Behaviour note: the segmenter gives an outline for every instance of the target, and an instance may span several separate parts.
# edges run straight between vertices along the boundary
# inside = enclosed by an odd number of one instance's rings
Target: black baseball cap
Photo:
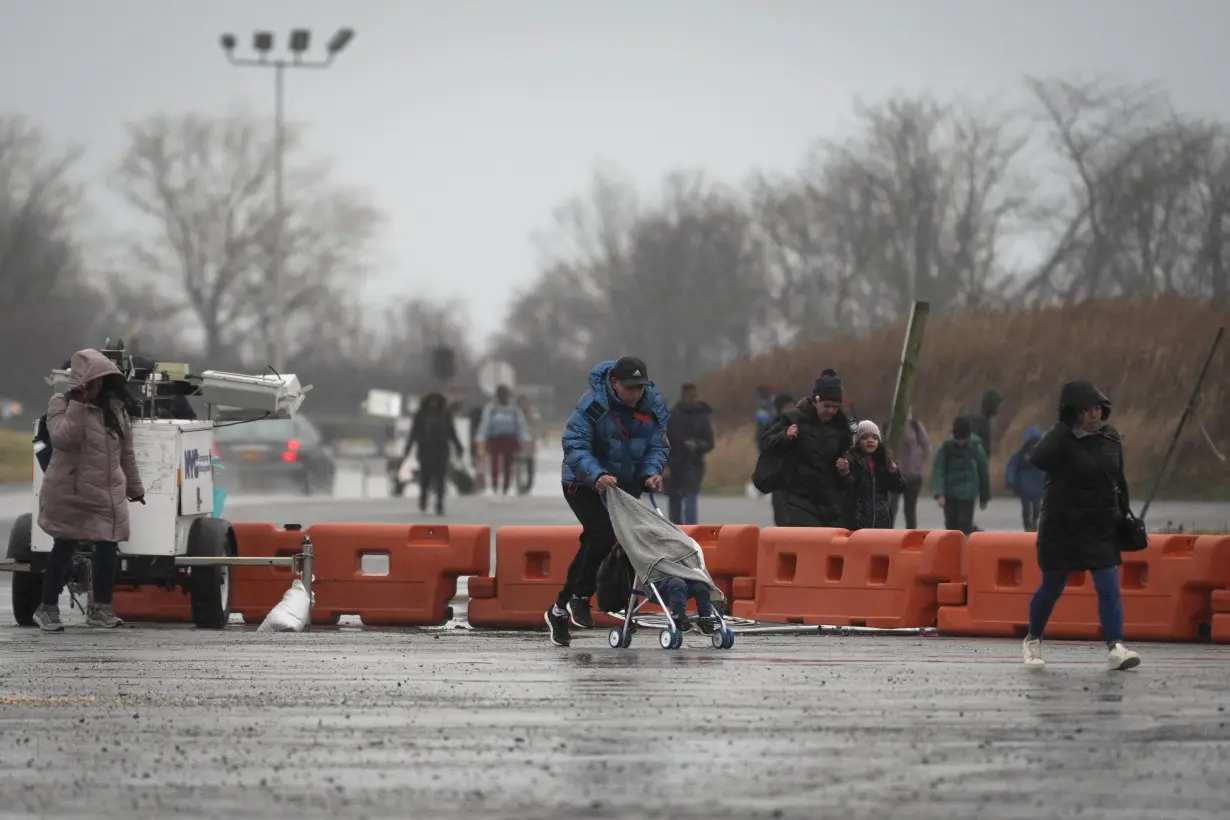
[[[622,357],[616,363],[611,372],[612,377],[627,387],[649,385],[649,380],[647,369],[643,361],[635,357]]]

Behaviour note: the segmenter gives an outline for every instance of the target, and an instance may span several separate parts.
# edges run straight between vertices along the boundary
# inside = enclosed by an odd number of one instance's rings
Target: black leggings
[[[595,489],[578,484],[563,484],[565,499],[582,526],[578,550],[568,569],[567,580],[557,596],[557,605],[562,608],[575,596],[588,599],[596,592],[596,573],[602,562],[612,550],[616,542],[616,537],[606,508],[603,504],[601,495]],[[640,491],[630,491],[636,497],[640,497]]]
[[[57,606],[61,594],[68,580],[72,564],[72,557],[79,545],[91,543],[66,539],[55,539],[43,579],[42,602],[45,606]],[[118,563],[118,546],[117,542],[97,541],[93,543],[93,559],[91,568],[93,599],[96,604],[108,605],[112,603]]]

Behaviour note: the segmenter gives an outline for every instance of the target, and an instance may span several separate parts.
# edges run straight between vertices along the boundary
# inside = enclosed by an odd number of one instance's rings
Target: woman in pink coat
[[[129,540],[129,501],[144,503],[144,491],[134,455],[131,424],[124,403],[125,380],[114,364],[96,349],[77,351],[70,360],[71,389],[50,399],[46,421],[53,452],[39,495],[39,527],[55,540],[43,581],[42,601],[33,618],[44,631],[63,632],[58,607],[59,597],[67,581],[74,552],[87,543],[93,543],[92,583],[93,599],[87,610],[87,624],[111,629],[122,624],[111,606],[117,566],[118,542]]]

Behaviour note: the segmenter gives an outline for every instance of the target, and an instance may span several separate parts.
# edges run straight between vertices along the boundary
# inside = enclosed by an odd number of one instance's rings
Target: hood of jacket
[[[1086,408],[1098,405],[1102,406],[1104,423],[1110,417],[1112,408],[1109,398],[1094,386],[1092,382],[1082,379],[1068,382],[1062,386],[1059,402],[1059,412],[1060,420],[1070,424],[1074,416]]]
[[[1044,432],[1041,428],[1035,425],[1030,427],[1024,434],[1022,440],[1022,447],[1035,444],[1042,439]]]
[[[705,415],[712,414],[712,407],[706,402],[701,399],[693,403],[685,403],[681,401],[675,403],[671,410],[671,415]]]
[[[71,357],[69,370],[71,383],[74,388],[83,387],[90,382],[102,378],[113,376],[122,378],[122,375],[114,363],[100,352],[94,349],[86,349],[75,352]]]
[[[983,414],[987,416],[993,416],[997,414],[1000,406],[1003,401],[1003,396],[997,390],[990,390],[983,394],[981,405]]]
[[[616,363],[615,359],[598,363],[590,372],[588,376],[588,382],[595,398],[604,408],[608,410],[620,403],[615,395],[610,383],[610,375]],[[658,393],[655,384],[651,381],[646,387],[641,402],[642,406],[651,407]]]

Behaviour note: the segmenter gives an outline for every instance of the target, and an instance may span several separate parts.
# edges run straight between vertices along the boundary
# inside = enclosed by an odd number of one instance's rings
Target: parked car
[[[214,428],[215,451],[221,462],[220,483],[238,491],[261,489],[289,483],[302,493],[309,495],[321,492],[332,493],[336,466],[320,432],[305,416],[299,415],[292,419],[262,420],[237,424],[223,424]]]

